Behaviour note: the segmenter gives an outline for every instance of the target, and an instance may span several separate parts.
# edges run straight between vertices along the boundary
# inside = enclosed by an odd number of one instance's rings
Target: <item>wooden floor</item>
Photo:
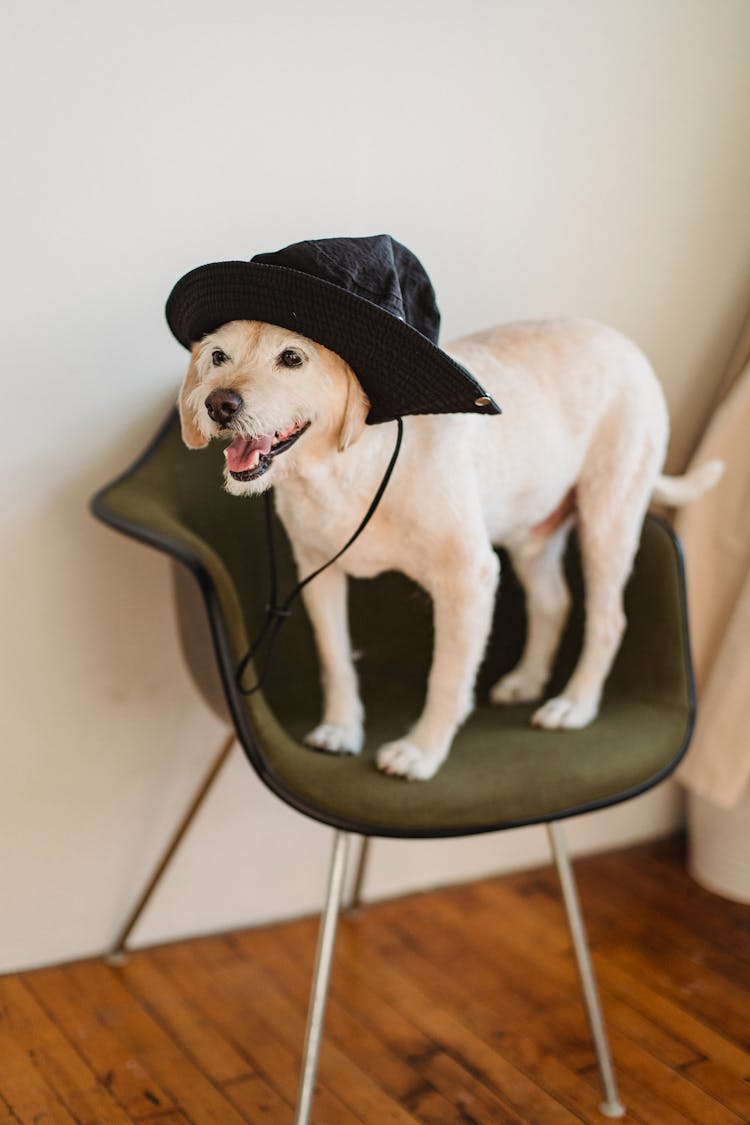
[[[554,873],[548,868],[370,907],[341,923],[313,1118],[316,1125],[532,1123],[601,1122],[596,1074]],[[291,1122],[317,922],[307,920],[172,945],[134,954],[121,969],[92,961],[0,978],[0,1122],[77,1125],[231,1125]],[[692,1122],[698,1125],[739,1125],[750,1120],[750,911],[702,891],[685,876],[679,840],[580,861],[576,868],[628,1121],[655,1123]]]

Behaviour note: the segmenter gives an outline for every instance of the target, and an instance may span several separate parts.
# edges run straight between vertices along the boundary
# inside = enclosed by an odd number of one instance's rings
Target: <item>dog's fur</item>
[[[411,779],[432,777],[448,753],[456,731],[471,710],[475,677],[487,643],[499,574],[493,544],[506,547],[527,597],[527,641],[519,665],[492,688],[491,701],[500,704],[540,699],[570,604],[561,562],[571,526],[578,525],[585,581],[586,615],[584,646],[576,669],[560,695],[536,709],[532,723],[547,729],[584,727],[597,716],[602,690],[625,627],[621,595],[633,561],[644,514],[652,498],[675,506],[695,498],[719,479],[721,462],[710,462],[682,479],[660,476],[668,438],[668,416],[662,391],[647,360],[634,344],[612,329],[581,319],[510,324],[463,339],[446,350],[473,373],[502,407],[502,416],[432,415],[406,418],[402,451],[391,482],[370,524],[347,552],[305,589],[305,602],[313,624],[321,663],[324,703],[321,723],[306,738],[311,745],[333,752],[359,753],[363,744],[363,712],[350,645],[346,608],[346,580],[397,568],[425,587],[434,601],[435,644],[424,709],[411,731],[377,751],[378,766],[388,773]],[[226,470],[226,489],[239,496],[276,487],[276,507],[291,540],[301,577],[330,559],[358,526],[380,483],[393,448],[396,423],[367,426],[368,401],[355,375],[340,356],[285,329],[250,321],[234,321],[196,343],[180,397],[184,441],[198,448],[213,438],[283,434],[309,421],[309,428],[255,480],[239,481]],[[242,406],[224,429],[211,419],[204,404],[209,392],[227,387],[241,395]],[[292,347],[302,360],[293,370],[281,365],[278,357]],[[217,349],[227,357],[217,367],[211,357]]]

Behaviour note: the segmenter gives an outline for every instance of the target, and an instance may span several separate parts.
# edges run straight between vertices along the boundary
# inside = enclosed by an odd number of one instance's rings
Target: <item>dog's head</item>
[[[335,353],[286,329],[255,321],[232,321],[195,343],[179,400],[183,439],[189,448],[202,448],[213,438],[230,438],[225,454],[225,478],[227,490],[238,495],[259,492],[299,469],[305,449],[320,457],[347,449],[361,435],[369,408],[369,401],[349,365]]]

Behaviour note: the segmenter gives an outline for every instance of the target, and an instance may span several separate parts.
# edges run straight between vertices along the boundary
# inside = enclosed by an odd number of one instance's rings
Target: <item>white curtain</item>
[[[740,800],[750,781],[750,322],[749,318],[719,391],[721,400],[693,460],[694,465],[717,456],[726,462],[725,474],[719,484],[697,502],[681,510],[675,523],[685,551],[692,644],[698,689],[698,712],[693,741],[677,776],[690,790],[721,808],[732,808]]]

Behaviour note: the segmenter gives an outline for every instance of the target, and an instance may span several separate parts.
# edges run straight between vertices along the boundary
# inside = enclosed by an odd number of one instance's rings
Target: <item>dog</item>
[[[719,480],[722,462],[708,462],[682,478],[662,475],[669,430],[666,402],[650,363],[636,345],[612,328],[579,318],[507,324],[461,339],[444,350],[477,377],[504,409],[500,417],[464,413],[408,417],[395,473],[370,523],[343,556],[303,591],[320,659],[323,700],[321,723],[305,737],[310,746],[335,753],[359,754],[364,744],[364,717],[350,643],[346,604],[346,577],[368,578],[396,568],[425,588],[433,601],[435,642],[423,711],[410,731],[377,751],[378,768],[404,779],[431,779],[447,756],[456,733],[472,709],[474,684],[489,636],[499,576],[495,546],[505,547],[526,595],[527,637],[519,664],[491,688],[492,703],[507,704],[541,700],[569,609],[570,597],[562,570],[569,530],[577,524],[585,585],[585,634],[579,661],[561,694],[540,704],[531,723],[548,730],[583,728],[597,716],[603,688],[624,631],[623,592],[639,541],[642,522],[651,500],[677,507],[698,497]],[[277,511],[291,542],[300,578],[326,563],[345,543],[371,503],[392,453],[396,423],[366,426],[369,402],[354,372],[340,356],[307,338],[264,322],[235,320],[225,324],[194,344],[179,400],[183,439],[189,448],[203,447],[213,438],[231,438],[225,452],[225,488],[236,496],[254,495],[274,486]]]

